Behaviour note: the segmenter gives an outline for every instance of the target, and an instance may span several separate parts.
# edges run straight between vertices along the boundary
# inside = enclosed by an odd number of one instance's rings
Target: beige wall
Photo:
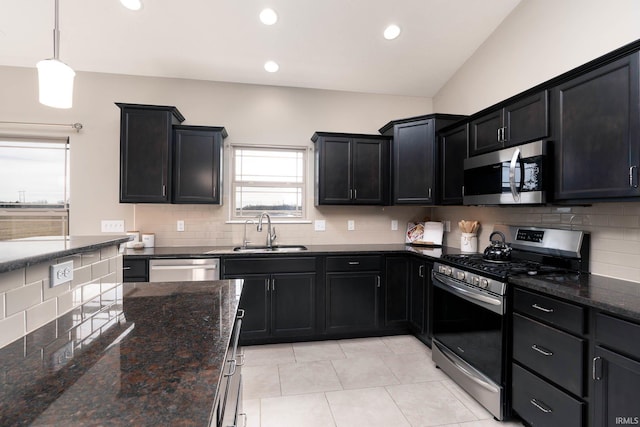
[[[534,86],[628,43],[640,38],[640,2],[633,0],[616,0],[605,2],[598,0],[524,0],[442,89],[433,100],[436,111],[455,111],[465,114],[471,114]],[[569,227],[570,222],[575,228],[589,231],[592,237],[591,268],[592,273],[640,282],[640,202],[599,204],[589,207],[574,207],[570,213],[558,213],[554,207],[527,208],[443,207],[433,209],[432,215],[435,220],[451,220],[452,232],[446,233],[445,242],[454,247],[460,247],[460,234],[456,226],[459,219],[478,220],[482,223],[478,246],[480,250],[488,245],[491,232],[495,223]]]
[[[456,73],[434,98],[435,111],[450,111],[462,114],[471,114],[574,68],[628,43],[640,38],[640,2],[636,0],[523,0],[476,52]]]
[[[313,147],[310,138],[316,130],[377,134],[378,129],[390,120],[434,112],[429,98],[361,94],[345,92],[220,83],[189,80],[124,76],[79,72],[76,78],[74,106],[71,110],[57,110],[42,106],[37,101],[37,75],[35,69],[0,67],[0,80],[3,92],[0,98],[0,117],[6,121],[69,123],[80,122],[85,126],[79,134],[65,129],[0,125],[0,134],[37,133],[59,136],[69,134],[71,139],[71,198],[70,233],[76,235],[100,234],[100,219],[125,219],[125,229],[157,233],[158,244],[235,244],[242,238],[238,225],[224,224],[228,217],[228,197],[223,207],[210,206],[190,207],[118,204],[119,163],[119,110],[113,102],[168,105],[175,105],[187,119],[183,124],[225,126],[229,134],[225,145],[238,143],[290,145]],[[425,209],[401,208],[384,211],[380,208],[352,208],[347,213],[339,209],[314,209],[313,204],[312,170],[310,167],[307,201],[310,208],[308,219],[327,219],[327,231],[314,233],[311,224],[278,226],[280,241],[329,242],[344,240],[370,242],[402,241],[403,233],[390,232],[390,219],[398,219],[402,230],[407,219],[422,216]],[[186,232],[175,233],[175,219],[184,219]],[[346,219],[355,219],[356,231],[346,234]]]

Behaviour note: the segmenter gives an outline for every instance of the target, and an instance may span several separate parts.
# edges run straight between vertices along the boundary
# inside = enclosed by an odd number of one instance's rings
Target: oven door
[[[506,360],[503,350],[505,343],[505,318],[504,297],[475,288],[455,279],[438,273],[434,270],[432,274],[433,282],[433,342],[432,349],[434,362],[456,382],[491,412],[494,417],[501,420],[505,415],[505,372]]]
[[[546,166],[546,141],[538,141],[523,145],[468,158],[464,162],[464,185],[463,204],[471,205],[532,204],[546,203],[546,180],[544,176]]]

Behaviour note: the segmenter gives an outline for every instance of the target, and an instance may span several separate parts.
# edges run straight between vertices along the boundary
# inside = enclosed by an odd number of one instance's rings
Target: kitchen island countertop
[[[80,307],[20,339],[0,349],[0,364],[3,374],[0,380],[0,425],[61,425],[158,426],[162,425],[209,426],[225,358],[231,337],[242,286],[242,280],[221,280],[204,282],[138,283],[122,285],[120,297],[103,307]],[[102,324],[93,331],[91,325]]]

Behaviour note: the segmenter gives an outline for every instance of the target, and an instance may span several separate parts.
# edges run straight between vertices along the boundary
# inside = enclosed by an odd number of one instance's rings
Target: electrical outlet
[[[101,232],[106,233],[120,232],[124,233],[125,229],[125,224],[124,220],[101,220]]]
[[[347,223],[347,230],[350,231],[354,231],[355,229],[355,221],[353,220],[348,220]]]
[[[326,229],[326,221],[324,220],[315,220],[314,225],[314,230],[317,231],[325,231]]]
[[[393,231],[397,231],[398,229],[398,221],[396,220],[391,220],[391,230]]]
[[[185,230],[185,225],[184,220],[177,220],[177,231],[180,232],[184,232]]]
[[[49,286],[52,288],[54,287],[73,280],[73,260],[53,265],[50,266],[50,282]]]

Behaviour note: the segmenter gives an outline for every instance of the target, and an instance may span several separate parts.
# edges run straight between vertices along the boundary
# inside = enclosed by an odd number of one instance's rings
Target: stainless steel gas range
[[[436,364],[489,411],[498,421],[510,417],[510,333],[511,327],[508,277],[516,275],[559,275],[588,273],[589,235],[581,231],[499,225],[493,229],[504,234],[506,244],[511,248],[509,261],[491,261],[484,259],[482,254],[471,254],[445,255],[434,266],[432,274],[434,288],[433,295],[433,334],[432,357]]]

